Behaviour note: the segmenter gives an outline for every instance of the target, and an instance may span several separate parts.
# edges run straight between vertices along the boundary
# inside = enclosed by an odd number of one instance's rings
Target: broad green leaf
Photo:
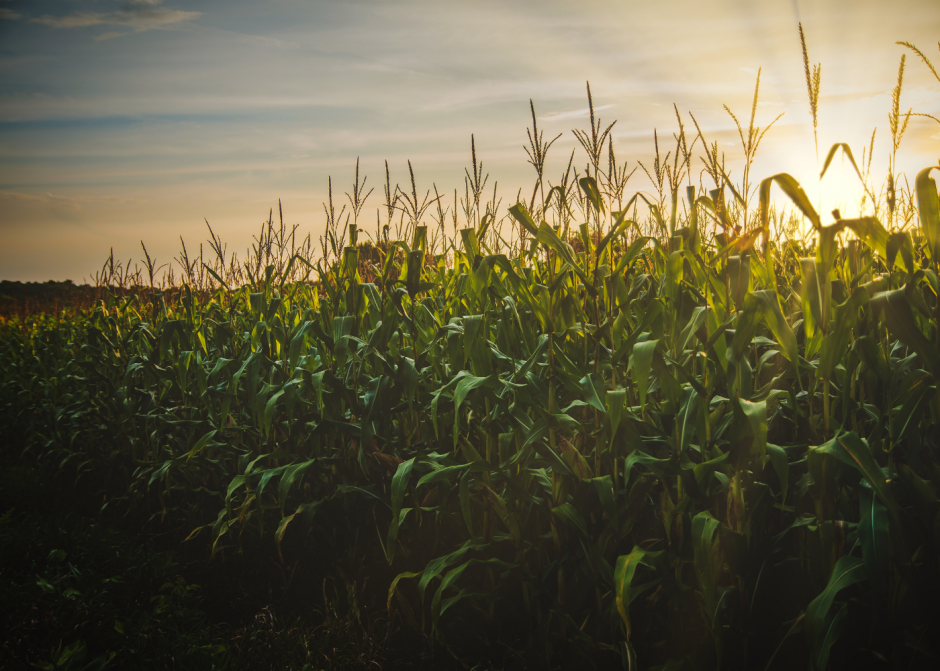
[[[680,435],[680,452],[685,453],[688,449],[694,436],[697,424],[700,404],[700,398],[698,393],[694,388],[689,385],[683,391],[683,398],[678,416]]]
[[[719,466],[727,462],[731,455],[730,451],[717,457],[695,465],[692,470],[696,483],[703,491],[707,490],[708,482]]]
[[[846,157],[847,156],[860,181],[864,182],[851,150],[850,146],[846,143],[834,143],[831,147],[825,158],[820,175],[821,180],[825,175],[836,153],[841,149]]]
[[[575,446],[562,436],[558,436],[558,447],[569,469],[580,480],[591,479],[594,475],[592,469],[588,463]]]
[[[590,203],[598,212],[605,212],[605,206],[596,182],[593,177],[587,176],[578,180],[579,185]]]
[[[283,540],[288,524],[299,517],[308,528],[314,517],[317,510],[324,501],[320,500],[315,502],[306,503],[299,506],[295,512],[289,516],[282,518],[277,527],[275,534],[276,544],[281,561],[284,561],[282,549]]]
[[[614,574],[614,590],[617,609],[624,624],[627,641],[631,638],[632,631],[629,613],[630,595],[630,590],[637,566],[641,563],[647,552],[636,545],[630,554],[618,557]]]
[[[612,274],[619,275],[636,259],[646,246],[654,238],[641,236],[633,241],[628,249],[624,252]]]
[[[507,527],[515,542],[517,548],[521,548],[522,538],[521,528],[517,516],[507,508],[506,502],[485,483],[481,486],[486,495],[488,500],[499,517]]]
[[[608,449],[613,450],[619,427],[625,416],[626,396],[626,389],[622,389],[607,392],[607,401],[609,409],[608,417],[610,422],[610,436]]]
[[[876,588],[882,591],[882,598],[889,579],[888,568],[890,535],[888,510],[878,497],[874,495],[872,490],[867,487],[860,487],[858,491],[860,520],[857,529],[863,559],[868,576],[872,579]]]
[[[848,604],[845,603],[826,621],[824,629],[824,635],[819,646],[814,652],[811,662],[812,667],[821,671],[827,669],[829,656],[832,647],[842,633],[845,618],[848,611]]]
[[[587,375],[580,380],[581,389],[583,390],[585,400],[594,408],[601,412],[607,412],[607,409],[601,396],[597,389],[593,375]]]
[[[891,271],[896,263],[907,272],[914,272],[913,257],[913,248],[910,236],[907,231],[898,231],[889,234],[886,249],[886,259],[889,272]]]
[[[812,449],[818,452],[832,455],[843,463],[860,471],[878,495],[881,500],[893,514],[898,514],[898,505],[890,490],[884,473],[875,460],[867,443],[854,432],[839,435],[819,446]]]
[[[600,256],[606,248],[608,244],[630,226],[636,223],[626,219],[627,210],[625,209],[618,213],[612,213],[615,217],[609,231],[599,242],[595,251],[596,256]]]
[[[187,462],[195,455],[202,451],[214,437],[217,433],[217,430],[211,430],[201,437],[194,445],[189,452],[187,458]]]
[[[708,511],[696,514],[692,519],[691,537],[693,548],[693,565],[701,590],[700,592],[709,620],[713,620],[717,604],[716,588],[723,562],[719,539],[717,534],[720,524]]]
[[[932,258],[936,263],[940,258],[940,198],[935,180],[930,176],[930,172],[935,169],[940,169],[936,166],[931,166],[918,172],[915,182],[915,191],[921,228],[928,242]]]
[[[813,651],[813,668],[820,668],[816,663],[828,660],[828,650],[823,651],[827,636],[827,631],[831,622],[829,614],[838,593],[845,588],[868,578],[863,560],[850,555],[843,555],[836,563],[826,587],[821,594],[812,600],[807,608],[805,629]]]
[[[460,232],[464,245],[464,251],[468,256],[471,263],[473,263],[474,258],[481,255],[479,244],[477,238],[476,231],[472,228],[465,228],[460,230]]]
[[[537,236],[538,230],[533,219],[531,217],[524,204],[520,202],[510,207],[509,212],[523,228],[533,236]]]
[[[463,473],[459,481],[458,496],[465,525],[471,540],[476,546],[476,539],[473,528],[472,513],[470,505],[469,482],[469,471]]]
[[[824,327],[821,299],[821,293],[819,279],[817,275],[817,263],[815,258],[800,258],[802,276],[801,285],[801,297],[804,329],[808,340],[813,337],[818,329]]]
[[[739,399],[738,402],[742,411],[748,422],[753,438],[753,442],[751,448],[751,454],[763,457],[766,452],[768,424],[767,409],[767,401],[753,402],[743,399]]]
[[[634,465],[638,463],[646,467],[660,479],[664,481],[679,475],[680,471],[677,463],[668,458],[656,458],[649,454],[639,449],[631,452],[625,460],[624,467],[624,483],[629,482],[631,470]]]
[[[307,461],[286,466],[279,482],[278,491],[278,495],[279,505],[282,518],[284,515],[284,510],[288,494],[296,481],[303,476],[304,472],[315,463],[316,459],[312,459]],[[259,486],[259,497],[261,489]]]
[[[484,592],[473,591],[469,588],[464,588],[454,597],[447,599],[442,599],[443,593],[454,585],[457,580],[471,565],[483,565],[498,569],[506,570],[517,566],[496,558],[483,559],[471,559],[450,570],[445,574],[432,599],[431,609],[432,613],[432,631],[437,629],[440,617],[448,608],[461,599],[471,595],[483,597],[487,596]]]
[[[470,548],[470,544],[465,544],[460,548],[453,552],[430,561],[425,567],[421,574],[418,585],[419,592],[421,596],[421,601],[423,604],[425,591],[430,581],[439,576],[445,569],[461,560]]]
[[[391,606],[392,598],[396,591],[398,583],[403,579],[410,579],[422,575],[422,572],[402,572],[394,578],[388,590],[387,605],[387,610],[391,613]]]
[[[568,527],[582,536],[587,538],[588,534],[587,524],[584,519],[570,503],[564,503],[551,509],[552,514],[564,523]]]
[[[646,399],[648,393],[650,372],[652,368],[652,361],[655,350],[659,343],[659,340],[648,340],[634,345],[632,354],[630,358],[630,367],[633,372],[633,380],[637,387],[640,398],[641,407],[645,413]]]
[[[408,483],[415,459],[412,458],[399,464],[392,480],[391,491],[392,517],[386,543],[389,563],[391,564],[394,560],[402,506]]]
[[[755,309],[760,311],[767,325],[781,346],[781,350],[786,358],[793,363],[797,363],[799,355],[796,337],[781,310],[778,297],[775,291],[763,290],[749,293],[745,301],[745,310],[749,302],[755,305]]]
[[[569,264],[589,292],[594,293],[593,285],[586,273],[574,259],[570,246],[559,238],[556,232],[546,223],[542,222],[539,227],[537,237],[539,242],[557,253],[561,260]]]
[[[613,520],[616,516],[616,508],[614,498],[612,475],[607,475],[592,478],[589,481],[594,487],[602,507],[610,520]]]
[[[813,205],[796,179],[785,173],[780,173],[760,181],[759,190],[759,201],[760,223],[761,228],[769,228],[770,193],[772,185],[776,183],[798,208],[810,221],[816,230],[821,227],[820,218]]]
[[[767,453],[779,481],[781,490],[781,505],[786,505],[789,482],[789,464],[786,452],[782,447],[768,443],[766,445]]]
[[[460,429],[459,414],[460,407],[467,396],[470,392],[481,387],[494,384],[496,379],[492,376],[484,376],[480,377],[468,375],[462,378],[458,383],[454,392],[454,421],[453,438],[455,447],[458,443],[459,433]]]
[[[836,366],[844,357],[849,345],[853,329],[856,328],[858,319],[857,312],[870,300],[867,291],[862,288],[856,288],[845,302],[835,307],[834,311],[833,328],[823,339],[820,349],[820,356],[817,371],[817,377],[827,380],[831,380]]]
[[[923,335],[918,326],[905,290],[900,289],[876,294],[871,300],[872,305],[882,313],[889,332],[918,354],[931,371],[936,372],[940,371],[940,355],[932,343]]]

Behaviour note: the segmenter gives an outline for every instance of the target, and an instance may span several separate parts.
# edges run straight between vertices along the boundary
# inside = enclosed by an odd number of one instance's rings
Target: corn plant
[[[591,167],[570,191],[570,171],[543,197],[545,144],[534,123],[530,159],[539,174],[531,198],[507,209],[516,238],[506,242],[494,207],[481,208],[483,174],[475,154],[466,181],[466,227],[445,244],[441,198],[420,197],[412,169],[410,191],[386,185],[387,224],[374,243],[360,243],[358,163],[351,222],[327,204],[328,228],[320,260],[270,215],[248,261],[231,262],[213,231],[214,265],[187,259],[178,290],[118,291],[85,312],[8,320],[2,329],[2,408],[30,455],[80,474],[117,478],[127,487],[123,503],[185,518],[216,555],[246,552],[254,538],[270,544],[285,564],[298,555],[382,582],[383,603],[435,646],[468,656],[473,649],[513,651],[506,659],[541,666],[581,657],[631,668],[827,668],[844,659],[911,669],[935,662],[940,530],[938,441],[940,349],[940,210],[932,166],[917,173],[912,202],[918,227],[887,229],[876,215],[825,223],[797,181],[783,172],[758,181],[756,209],[750,209],[751,185],[732,186],[716,151],[703,142],[716,190],[701,196],[691,184],[680,209],[679,185],[692,160],[680,128],[676,159],[645,221],[637,219],[637,195],[627,202],[601,178],[599,126],[577,136],[591,151]],[[812,226],[815,242],[770,237],[775,192]],[[441,247],[430,244],[424,214],[437,204]],[[753,113],[744,149],[750,163],[759,138]],[[398,241],[388,236],[396,207],[404,212]],[[580,225],[568,204],[576,194],[584,204]],[[724,204],[724,187],[735,193],[736,207]]]

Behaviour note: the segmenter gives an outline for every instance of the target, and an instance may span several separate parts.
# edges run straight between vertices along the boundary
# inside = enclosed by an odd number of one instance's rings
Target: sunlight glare
[[[856,218],[861,216],[859,209],[864,193],[864,188],[850,161],[835,157],[830,165],[825,175],[818,184],[817,200],[821,219],[824,226],[832,222],[832,211],[838,207],[842,218]]]

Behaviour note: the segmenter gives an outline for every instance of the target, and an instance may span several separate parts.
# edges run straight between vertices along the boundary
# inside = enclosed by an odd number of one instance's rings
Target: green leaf
[[[633,380],[637,387],[640,398],[642,409],[645,413],[646,403],[647,392],[648,394],[650,372],[652,368],[653,355],[659,343],[659,340],[648,340],[634,345],[632,354],[630,358],[630,367],[633,373]]]
[[[588,537],[588,531],[586,522],[579,512],[569,503],[564,503],[551,509],[551,513],[560,520],[568,527],[584,537]]]
[[[585,401],[600,412],[606,413],[607,409],[595,385],[594,375],[585,375],[580,381],[581,388],[584,394]]]
[[[860,180],[864,185],[864,181],[854,159],[850,146],[846,143],[834,143],[831,147],[824,161],[823,167],[820,174],[820,181],[824,177],[837,151],[841,149],[851,162],[851,164]]]
[[[464,522],[471,540],[474,546],[476,545],[476,538],[473,530],[472,511],[470,507],[469,492],[470,473],[467,470],[460,478],[458,490],[458,495]]]
[[[589,176],[579,179],[578,183],[588,200],[597,212],[605,212],[605,207],[595,179]]]
[[[452,586],[457,580],[471,565],[483,565],[505,570],[517,566],[496,558],[490,558],[485,560],[475,559],[469,560],[447,572],[444,576],[432,599],[432,631],[436,631],[440,617],[448,608],[461,599],[471,595],[485,597],[486,593],[473,591],[469,588],[464,588],[454,597],[447,599],[442,599],[443,593]]]
[[[935,180],[930,176],[930,172],[935,169],[940,169],[936,166],[931,166],[918,172],[915,182],[915,189],[917,204],[921,227],[928,242],[932,258],[935,262],[940,261],[940,198]]]
[[[256,496],[260,499],[271,480],[282,475],[286,469],[290,467],[290,465],[286,465],[269,469],[262,472],[262,476],[256,491]]]
[[[624,271],[643,250],[646,246],[654,238],[646,236],[640,236],[635,239],[624,253],[611,275],[618,275],[624,272]]]
[[[626,396],[626,389],[621,389],[607,392],[607,401],[609,409],[608,417],[610,422],[610,435],[608,449],[613,450],[619,427],[621,422],[625,416]]]
[[[873,491],[867,487],[858,487],[860,520],[857,529],[863,557],[867,574],[872,580],[877,589],[882,591],[882,598],[889,579],[888,569],[889,553],[889,521],[888,510],[878,497],[873,495]]]
[[[608,245],[615,237],[619,235],[628,227],[636,223],[626,219],[627,209],[617,213],[612,213],[615,217],[614,221],[611,225],[610,229],[606,235],[599,242],[595,251],[595,255],[600,256]]]
[[[717,467],[727,462],[731,455],[730,451],[715,458],[695,465],[692,470],[696,483],[703,491],[707,490],[708,481],[717,469]]]
[[[306,503],[299,506],[293,514],[287,517],[283,517],[279,523],[275,533],[276,544],[281,561],[284,561],[282,550],[282,544],[285,533],[289,523],[298,518],[304,521],[305,526],[309,527],[317,510],[324,501],[320,500],[315,502]]]
[[[188,461],[206,447],[212,439],[217,434],[217,430],[211,430],[201,437],[191,449],[187,457],[187,461]]]
[[[751,402],[744,399],[738,399],[740,407],[748,422],[753,438],[753,442],[751,448],[751,454],[763,457],[766,452],[768,424],[767,411],[767,401]]]
[[[828,658],[828,649],[824,649],[828,636],[828,631],[831,627],[829,612],[838,593],[843,589],[868,578],[863,560],[850,555],[843,555],[836,563],[831,574],[827,585],[823,592],[811,601],[806,611],[806,622],[805,629],[811,644],[813,652],[812,662],[815,668],[820,669],[819,662],[826,662]],[[828,641],[830,647],[833,641]]]
[[[470,548],[469,542],[457,550],[451,553],[432,560],[427,564],[421,574],[418,586],[422,604],[424,601],[424,596],[426,588],[430,581],[440,575],[447,567],[452,565],[461,560],[466,553]]]
[[[935,348],[919,329],[904,288],[892,291],[884,292],[875,295],[871,300],[872,305],[883,314],[886,326],[891,333],[918,354],[931,371],[937,373],[940,369],[940,356]]]
[[[804,328],[807,342],[812,338],[818,329],[824,326],[819,284],[817,274],[817,263],[815,258],[800,258],[802,276],[801,287],[800,286]]]
[[[678,417],[679,421],[680,439],[680,452],[684,454],[689,447],[694,436],[698,420],[700,401],[699,393],[689,384],[683,391],[683,398]]]
[[[894,515],[898,514],[899,508],[888,486],[886,476],[875,460],[866,441],[862,439],[854,431],[839,435],[812,450],[831,455],[843,463],[858,470],[866,478],[881,500]]]
[[[520,202],[510,207],[509,212],[523,228],[533,236],[537,236],[538,230],[533,219],[527,210],[524,204]]]
[[[263,411],[263,433],[266,438],[270,437],[271,433],[271,429],[277,404],[279,400],[283,395],[285,390],[281,389],[268,398]]]
[[[616,508],[613,489],[613,482],[610,474],[586,480],[584,482],[590,482],[593,486],[603,509],[607,515],[609,520],[614,520],[616,516]]]
[[[281,477],[278,488],[278,497],[281,514],[283,518],[286,500],[290,490],[297,479],[302,477],[304,473],[309,467],[315,463],[316,459],[286,466]],[[259,498],[261,489],[259,486]]]
[[[888,270],[891,271],[897,260],[898,253],[900,253],[900,261],[899,265],[907,272],[914,272],[913,257],[913,248],[910,236],[907,231],[897,231],[889,235],[886,247],[886,257]]]
[[[508,509],[504,500],[488,486],[484,483],[482,488],[490,504],[497,513],[498,517],[503,521],[513,538],[517,548],[521,548],[522,540],[521,529],[516,515]]]
[[[637,567],[646,555],[646,551],[636,545],[629,555],[618,556],[614,573],[614,590],[617,609],[624,624],[628,642],[632,632],[629,614],[630,594],[630,589]]]
[[[391,612],[391,604],[394,593],[395,594],[399,581],[403,579],[408,579],[416,577],[422,574],[422,572],[402,572],[394,578],[388,590],[387,605],[388,612]]]
[[[497,379],[493,376],[486,376],[480,377],[468,375],[459,380],[454,393],[454,417],[453,438],[455,447],[458,443],[460,428],[459,413],[460,407],[469,393],[474,390],[484,386],[494,386]]]
[[[781,505],[786,505],[787,496],[789,484],[789,464],[786,452],[782,447],[768,443],[766,443],[766,450],[778,479],[781,489]]]
[[[827,380],[832,379],[833,372],[836,366],[842,361],[849,346],[853,328],[856,327],[858,319],[857,311],[869,302],[869,296],[865,289],[857,287],[843,304],[836,306],[834,313],[834,325],[831,331],[823,338],[817,370],[817,377]]]
[[[760,227],[767,229],[769,225],[770,192],[772,186],[775,182],[798,208],[810,221],[816,230],[822,227],[819,216],[806,194],[796,179],[785,173],[779,173],[761,181],[759,188],[759,197]]]
[[[646,467],[660,479],[664,481],[675,476],[679,475],[680,471],[677,464],[670,459],[664,458],[656,458],[649,454],[639,449],[631,452],[624,462],[624,483],[629,482],[630,475],[633,465],[638,463]]]
[[[748,303],[753,304],[755,310],[759,311],[780,345],[784,356],[793,363],[797,363],[799,356],[797,339],[781,310],[778,296],[775,291],[763,290],[749,293],[745,300],[745,309],[748,309]]]
[[[539,227],[537,237],[538,241],[550,249],[556,252],[561,259],[569,264],[589,292],[594,295],[593,285],[586,273],[574,259],[570,246],[559,238],[556,232],[546,223],[542,222]]]
[[[720,524],[709,512],[705,511],[695,515],[692,519],[691,537],[693,548],[693,566],[701,589],[700,593],[710,622],[713,620],[717,606],[717,599],[716,588],[723,562],[718,531]]]
[[[475,258],[481,255],[479,245],[476,234],[476,231],[472,228],[465,228],[460,230],[461,237],[464,244],[464,251],[468,256],[471,263],[473,263]]]
[[[811,665],[821,671],[827,668],[830,651],[832,646],[841,634],[846,616],[848,611],[848,603],[845,603],[838,609],[832,617],[827,620],[825,628],[825,634],[818,648],[814,650],[815,654],[811,660]]]
[[[416,458],[412,458],[399,464],[392,479],[391,491],[392,517],[387,538],[387,551],[389,563],[393,563],[395,552],[400,520],[400,514],[410,475]]]

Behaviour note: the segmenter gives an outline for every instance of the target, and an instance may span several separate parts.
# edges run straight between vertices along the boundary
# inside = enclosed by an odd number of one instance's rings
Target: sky
[[[461,190],[473,133],[478,156],[507,207],[520,189],[531,194],[534,174],[523,149],[532,101],[546,139],[563,134],[548,154],[547,177],[556,183],[577,143],[571,129],[588,127],[585,81],[590,81],[596,112],[612,129],[618,159],[652,164],[655,130],[664,153],[674,147],[675,104],[694,137],[693,114],[709,142],[718,142],[736,179],[743,152],[726,105],[746,124],[757,74],[761,70],[757,125],[763,127],[784,113],[764,138],[753,172],[759,178],[788,171],[807,185],[818,182],[797,24],[803,22],[811,61],[822,65],[819,125],[820,153],[836,142],[848,142],[858,158],[877,126],[873,173],[884,173],[890,151],[887,119],[901,55],[908,54],[900,107],[940,117],[940,85],[920,59],[896,41],[913,42],[940,68],[940,0],[673,0],[669,2],[605,1],[392,1],[208,0],[0,0],[0,279],[29,281],[90,279],[113,247],[116,257],[141,259],[141,239],[161,264],[178,255],[181,236],[191,250],[207,238],[206,219],[233,250],[245,250],[271,208],[282,202],[285,221],[316,237],[323,232],[328,177],[338,206],[351,189],[357,157],[373,193],[362,212],[373,227],[387,159],[393,182],[406,183],[410,159],[419,189]],[[940,157],[940,122],[914,117],[904,138],[897,165],[911,176]],[[823,194],[856,188],[839,164]],[[627,185],[628,193],[652,188],[640,169]],[[579,148],[574,163],[583,167],[588,158]],[[697,184],[702,164],[696,160],[692,180]]]

